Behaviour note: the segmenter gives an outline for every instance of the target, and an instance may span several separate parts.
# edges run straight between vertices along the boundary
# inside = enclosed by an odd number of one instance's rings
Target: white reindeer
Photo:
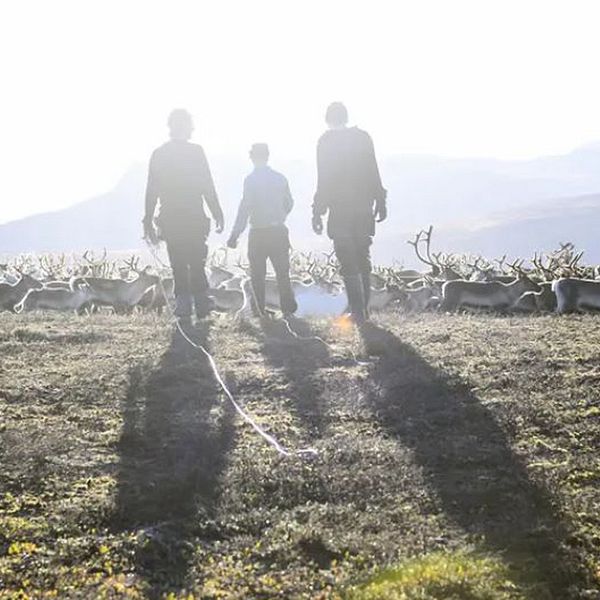
[[[480,282],[464,280],[454,280],[445,282],[442,287],[443,299],[441,305],[442,310],[456,310],[464,305],[476,308],[483,308],[495,310],[505,310],[511,308],[526,291],[540,291],[539,285],[521,272],[518,278],[511,283],[493,282]]]
[[[24,311],[43,310],[74,311],[81,315],[94,298],[93,294],[88,286],[83,285],[74,290],[59,288],[53,288],[31,289],[15,308],[15,312],[20,313]]]
[[[336,283],[321,281],[306,282],[292,277],[291,283],[298,306],[298,315],[330,314],[335,315],[342,313],[345,304],[345,296],[341,294],[341,290]],[[275,279],[267,278],[265,284],[265,305],[267,309],[280,309],[280,300],[278,287]],[[244,307],[250,309],[250,300],[253,296],[251,280],[248,278],[243,280],[242,287],[246,297]],[[237,290],[222,290],[225,291],[234,292]]]
[[[83,285],[89,286],[92,297],[92,301],[94,305],[101,305],[112,306],[117,313],[130,312],[136,306],[147,291],[154,286],[159,285],[159,276],[151,275],[148,271],[149,267],[141,271],[136,270],[138,277],[132,281],[125,281],[121,279],[94,278],[92,277],[74,278],[71,283],[73,292]]]
[[[561,278],[553,282],[552,289],[556,295],[557,307],[557,313],[562,314],[587,309],[600,310],[600,281],[575,278]]]

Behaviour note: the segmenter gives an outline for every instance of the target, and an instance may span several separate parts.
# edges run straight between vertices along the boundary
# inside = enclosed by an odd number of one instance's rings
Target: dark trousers
[[[280,299],[281,310],[285,313],[294,313],[297,309],[297,305],[291,285],[290,276],[290,262],[289,257],[290,247],[288,229],[284,226],[279,227],[257,228],[249,231],[248,252],[252,285],[256,307],[260,313],[264,312],[265,306],[265,285],[268,259],[270,260],[275,272]]]
[[[201,232],[194,232],[194,234],[180,235],[169,237],[166,241],[167,249],[174,279],[174,289],[176,300],[176,315],[180,317],[191,317],[193,304],[197,314],[202,314],[206,310],[208,303],[207,291],[208,285],[205,269],[205,265],[208,253],[207,236]]]
[[[340,271],[343,278],[346,279],[352,277],[360,276],[362,283],[364,294],[365,306],[367,306],[370,298],[370,277],[372,269],[370,254],[370,247],[372,243],[372,236],[368,235],[354,234],[336,236],[333,240],[335,253],[340,265]]]

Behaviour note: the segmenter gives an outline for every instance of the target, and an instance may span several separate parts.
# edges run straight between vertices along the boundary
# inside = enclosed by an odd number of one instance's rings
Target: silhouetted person
[[[320,235],[323,230],[322,217],[328,212],[327,233],[333,241],[336,255],[340,264],[352,317],[360,325],[367,317],[367,309],[370,296],[370,275],[371,271],[370,248],[375,231],[375,222],[382,222],[387,216],[386,199],[387,193],[382,184],[372,141],[368,133],[355,127],[347,128],[348,116],[346,107],[337,101],[329,106],[326,113],[326,122],[329,128],[319,139],[317,150],[318,182],[314,199],[312,225],[315,232]]]
[[[205,264],[208,252],[207,239],[210,229],[210,221],[204,209],[205,201],[215,222],[217,233],[222,233],[224,226],[224,217],[217,197],[208,163],[202,147],[189,141],[194,128],[191,114],[183,109],[175,109],[169,117],[170,140],[155,150],[150,160],[145,202],[144,233],[146,238],[153,242],[158,241],[154,226],[154,216],[157,200],[160,199],[159,216],[155,219],[158,226],[158,238],[165,240],[174,278],[176,302],[176,316],[183,321],[191,321],[193,307],[198,318],[206,317],[211,307],[207,293],[208,285],[205,269]]]
[[[250,157],[254,165],[254,170],[244,181],[243,197],[240,203],[237,216],[228,244],[230,248],[235,248],[239,237],[250,221],[248,248],[252,287],[257,309],[261,315],[265,310],[265,286],[268,258],[271,262],[276,276],[280,299],[280,306],[284,314],[292,314],[298,309],[290,281],[290,262],[289,258],[290,246],[288,230],[284,222],[294,206],[287,179],[282,175],[268,166],[269,150],[267,144],[254,144],[250,151]]]

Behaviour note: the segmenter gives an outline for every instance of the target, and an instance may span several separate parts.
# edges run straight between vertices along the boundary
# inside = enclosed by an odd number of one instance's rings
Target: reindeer
[[[404,289],[403,307],[410,312],[421,312],[428,309],[436,307],[439,303],[439,298],[433,286],[425,285],[415,289]]]
[[[406,296],[406,292],[402,290],[400,286],[388,283],[382,288],[371,288],[371,292],[368,309],[377,311],[382,310],[398,300],[403,300]]]
[[[117,313],[130,312],[140,301],[146,291],[159,283],[159,276],[149,274],[149,266],[140,271],[138,267],[139,258],[132,258],[130,265],[132,271],[138,274],[137,278],[132,281],[125,281],[121,279],[112,279],[97,277],[80,277],[71,279],[71,285],[73,292],[84,284],[88,285],[91,291],[93,305],[103,305],[112,306]]]
[[[67,272],[67,261],[65,253],[57,255],[49,254],[42,255],[38,257],[39,269],[43,274],[44,278],[43,280],[45,285],[49,282],[62,278]]]
[[[427,231],[422,230],[417,233],[414,240],[408,240],[407,243],[413,246],[416,255],[419,260],[430,267],[431,271],[430,275],[435,278],[440,277],[447,280],[461,279],[461,274],[456,271],[456,262],[453,256],[447,256],[441,253],[431,253],[431,241],[433,230],[432,224]],[[425,246],[425,255],[422,254],[419,248],[423,243]]]
[[[370,272],[370,286],[372,290],[382,290],[386,287],[388,283],[388,279],[383,275],[375,272]]]
[[[526,273],[521,269],[521,265],[516,262],[509,266],[519,275],[512,283],[492,282],[480,282],[464,280],[447,281],[442,287],[443,299],[441,305],[442,310],[456,310],[462,306],[466,305],[477,308],[485,308],[495,310],[505,310],[511,308],[526,291],[540,291],[539,285],[528,277]]]
[[[75,290],[52,288],[33,289],[29,290],[19,304],[15,306],[15,312],[20,313],[24,311],[42,310],[73,311],[81,315],[93,299],[93,294],[88,286],[84,285]]]
[[[0,283],[13,285],[19,281],[20,276],[11,274],[9,271],[9,265],[5,263],[0,264],[0,273],[1,271]]]
[[[222,289],[233,290],[241,290],[243,286],[243,282],[248,278],[241,275],[234,275],[232,278],[222,283],[218,288]]]
[[[514,305],[512,309],[523,312],[554,312],[557,305],[556,296],[552,289],[552,282],[543,282],[538,284],[540,288],[540,292],[530,291],[524,292]]]
[[[209,289],[208,295],[213,301],[217,310],[221,311],[238,313],[243,311],[247,305],[247,296],[246,291],[243,286],[242,289],[230,289],[219,287],[220,288]]]
[[[561,278],[553,282],[552,289],[556,295],[557,307],[557,312],[561,314],[588,309],[596,310],[600,310],[600,281],[588,280],[576,278]]]
[[[108,278],[112,276],[115,267],[114,263],[109,262],[107,258],[107,251],[105,248],[101,257],[96,258],[93,252],[87,250],[83,253],[82,258],[85,262],[86,274],[94,278]],[[131,256],[131,262],[136,261],[135,256]]]
[[[148,289],[137,304],[138,307],[150,311],[155,311],[159,314],[162,314],[164,308],[175,299],[174,286],[174,278],[162,278],[162,286],[160,282],[156,285]]]
[[[346,304],[345,296],[341,292],[341,288],[333,282],[329,282],[322,280],[308,282],[293,278],[291,282],[293,291],[299,306],[304,314],[341,314]],[[280,309],[280,299],[276,279],[267,278],[265,284],[265,305],[268,310]],[[248,300],[253,298],[251,279],[245,279],[242,286]]]
[[[233,278],[234,277],[234,273],[220,266],[210,266],[208,270],[208,280],[210,288],[216,288],[223,283]]]
[[[56,280],[58,281],[50,281],[46,282],[43,284],[45,289],[54,289],[69,290],[71,289],[71,285],[69,281],[62,281]]]
[[[584,253],[583,251],[577,253],[573,244],[569,242],[560,244],[560,248],[551,253],[541,254],[535,253],[532,262],[536,268],[539,275],[543,278],[550,281],[563,277],[593,278],[594,274],[594,269],[590,267],[581,267],[579,263]]]
[[[0,283],[0,310],[14,311],[16,305],[22,300],[29,290],[34,289],[40,289],[44,286],[40,281],[25,273],[21,273],[20,281],[12,285],[7,283]]]

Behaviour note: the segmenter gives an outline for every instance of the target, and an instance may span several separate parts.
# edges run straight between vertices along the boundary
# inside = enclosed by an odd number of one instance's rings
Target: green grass
[[[524,594],[511,579],[509,570],[500,560],[458,552],[453,554],[444,552],[435,552],[420,558],[408,560],[396,568],[384,572],[368,583],[350,591],[347,596],[348,600],[436,600],[440,598],[454,599],[487,600],[501,599],[506,600],[516,600],[526,598]]]
[[[320,454],[314,459],[281,458],[242,421],[222,398],[204,359],[174,338],[166,321],[152,317],[1,315],[0,329],[0,598],[231,598],[478,598],[589,599],[600,598],[600,320],[591,316],[515,318],[480,315],[382,315],[365,340],[325,319],[296,324],[300,335],[320,334],[331,346],[293,340],[278,323],[263,328],[257,323],[213,318],[198,336],[210,347],[236,397],[266,429],[291,448],[315,447]]]

